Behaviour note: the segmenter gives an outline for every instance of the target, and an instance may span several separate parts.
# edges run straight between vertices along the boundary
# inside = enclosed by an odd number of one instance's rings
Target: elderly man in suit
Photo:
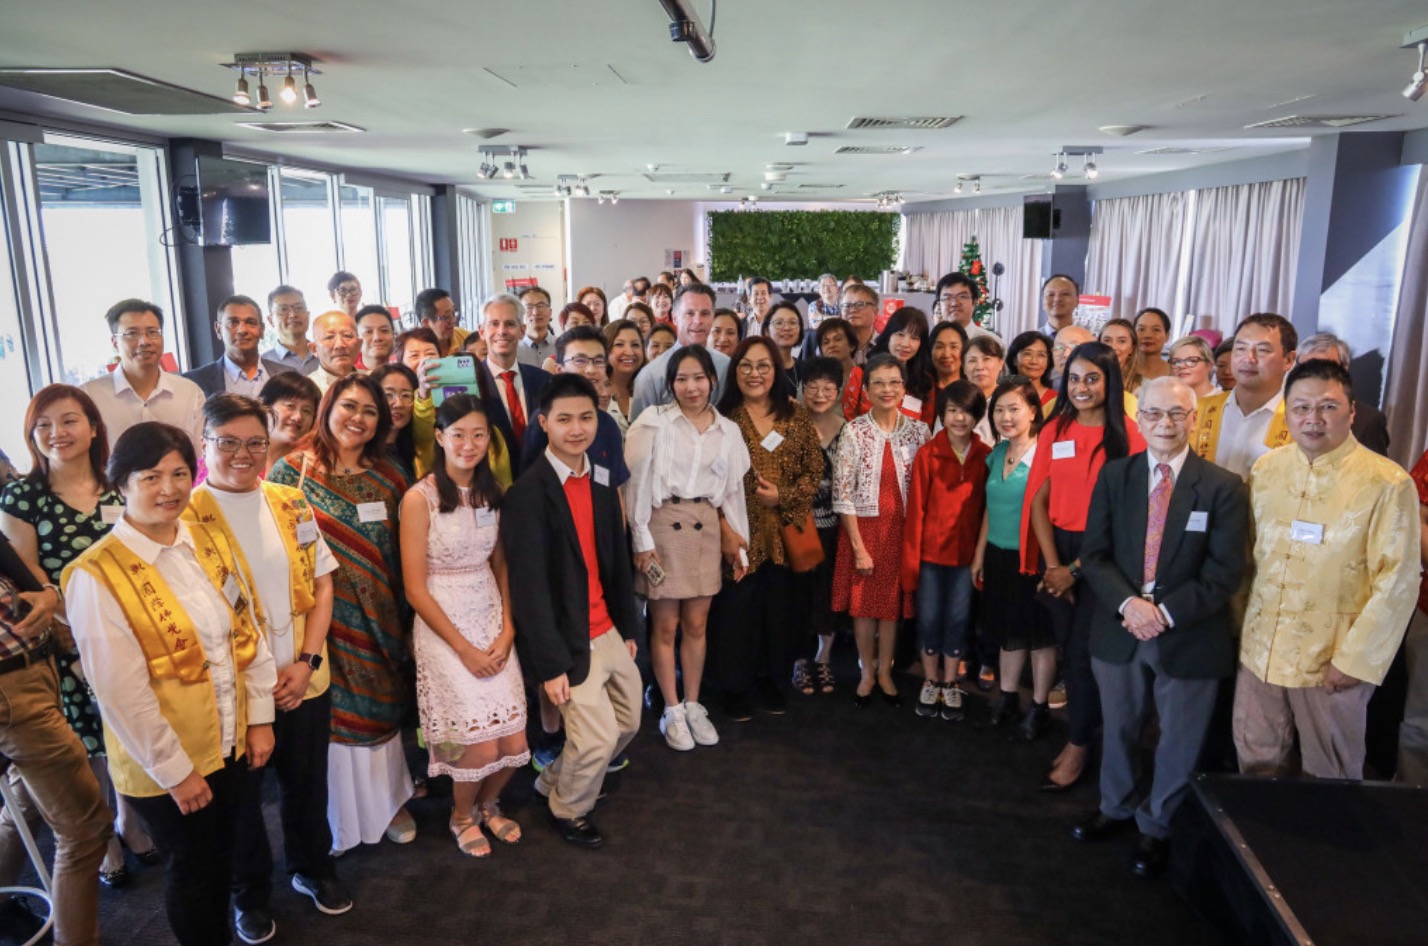
[[[215,334],[223,346],[223,352],[216,361],[187,372],[183,376],[197,384],[207,398],[222,393],[236,394],[256,398],[267,380],[274,374],[294,369],[277,362],[259,356],[259,347],[264,335],[263,311],[254,299],[244,295],[231,295],[218,306],[214,326]]]
[[[1167,860],[1171,818],[1183,798],[1212,717],[1219,681],[1235,672],[1236,646],[1228,601],[1242,578],[1245,562],[1247,498],[1239,477],[1204,460],[1188,449],[1196,418],[1196,396],[1182,381],[1166,376],[1149,382],[1141,390],[1138,419],[1148,450],[1105,465],[1093,492],[1081,558],[1084,575],[1095,591],[1099,607],[1093,618],[1091,645],[1093,671],[1099,684],[1104,722],[1100,810],[1071,830],[1077,841],[1098,841],[1137,826],[1141,835],[1130,868],[1145,878],[1159,874]],[[1152,707],[1161,721],[1150,793],[1140,798],[1134,761],[1139,739]]]

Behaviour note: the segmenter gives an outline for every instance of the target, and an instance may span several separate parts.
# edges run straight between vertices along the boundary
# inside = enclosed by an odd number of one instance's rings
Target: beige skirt
[[[720,531],[717,512],[707,501],[677,500],[671,498],[652,512],[649,526],[655,545],[656,555],[667,577],[657,586],[651,585],[643,574],[636,574],[636,591],[651,600],[683,600],[714,595],[721,587]]]

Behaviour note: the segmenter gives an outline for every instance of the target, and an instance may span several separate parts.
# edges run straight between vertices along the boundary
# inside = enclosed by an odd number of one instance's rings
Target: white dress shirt
[[[622,291],[610,300],[607,310],[609,321],[615,321],[623,318],[628,307],[635,299],[626,297]]]
[[[567,479],[571,477],[580,478],[586,476],[592,467],[585,453],[581,455],[581,470],[575,470],[569,467],[548,448],[545,452],[545,457],[555,471],[562,489]]]
[[[104,720],[138,764],[164,789],[172,789],[194,771],[194,765],[162,712],[152,688],[147,659],[118,601],[100,581],[78,568],[70,576],[65,602],[85,675],[98,700]],[[176,543],[164,546],[141,533],[122,517],[110,534],[160,573],[192,622],[205,655],[219,715],[223,755],[234,753],[237,736],[236,674],[230,650],[232,624],[228,605],[200,566],[187,524],[180,521]],[[243,674],[249,725],[271,724],[274,718],[273,691],[277,678],[273,657],[263,635],[259,634],[255,657]]]
[[[1220,431],[1214,463],[1247,480],[1254,463],[1271,449],[1264,443],[1276,410],[1283,399],[1282,390],[1259,408],[1245,415],[1241,409],[1235,392],[1231,392],[1225,403],[1221,416]]]
[[[631,427],[626,440],[626,462],[631,474],[626,490],[628,514],[636,552],[651,551],[656,547],[648,526],[652,512],[673,497],[684,499],[708,499],[715,508],[721,510],[733,530],[748,542],[749,534],[743,479],[752,462],[738,425],[713,411],[714,422],[701,434],[676,404],[646,410]]]
[[[528,404],[524,389],[523,378],[520,370],[519,351],[518,345],[518,358],[515,364],[508,368],[502,367],[492,359],[488,357],[486,364],[494,380],[496,389],[509,418],[514,416],[510,405],[506,383],[503,376],[508,370],[514,373],[512,379],[515,391],[519,399],[526,425],[532,424],[532,412]]]
[[[1164,461],[1170,467],[1173,493],[1173,484],[1179,481],[1180,475],[1189,452],[1188,443],[1176,456],[1167,461],[1156,460],[1148,449],[1144,454],[1147,459],[1148,485],[1148,498],[1162,477],[1157,468]],[[1145,582],[1141,587],[1142,594],[1149,595],[1154,591],[1155,583],[1153,578],[1150,582]],[[1168,625],[1173,627],[1173,621],[1166,607],[1162,604],[1158,606]],[[1127,597],[1119,606],[1118,613],[1124,614],[1124,610],[1132,599]]]
[[[201,388],[194,382],[175,374],[160,371],[157,384],[147,399],[140,399],[120,365],[112,372],[85,383],[82,388],[95,403],[104,421],[111,451],[122,432],[141,422],[158,421],[178,427],[188,433],[196,449],[201,452],[202,425],[202,407],[206,398]]]

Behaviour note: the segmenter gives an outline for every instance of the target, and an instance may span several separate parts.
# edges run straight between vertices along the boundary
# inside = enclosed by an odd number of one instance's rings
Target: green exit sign
[[[510,214],[515,212],[515,201],[511,200],[496,200],[492,202],[492,212],[498,214]]]

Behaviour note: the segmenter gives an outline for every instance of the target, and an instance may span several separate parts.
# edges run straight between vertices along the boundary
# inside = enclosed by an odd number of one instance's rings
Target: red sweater
[[[920,564],[924,562],[949,566],[966,566],[972,563],[983,516],[990,449],[974,436],[963,461],[959,462],[944,431],[936,435],[921,448],[913,463],[907,497],[907,511],[900,571],[902,587],[909,591],[917,589]]]
[[[568,476],[564,483],[564,491],[571,511],[588,577],[589,633],[592,640],[614,627],[608,612],[597,561],[591,481],[592,469],[588,460],[586,472],[583,476]]]

